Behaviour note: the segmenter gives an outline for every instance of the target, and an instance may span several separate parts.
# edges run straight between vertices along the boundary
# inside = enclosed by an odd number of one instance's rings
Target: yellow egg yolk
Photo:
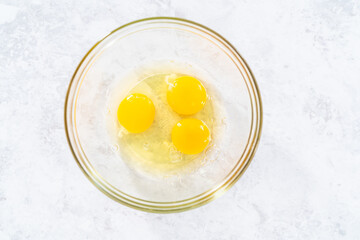
[[[155,113],[155,108],[153,103],[150,98],[142,94],[135,93],[126,97],[120,104],[118,108],[117,115],[119,123],[127,130],[132,133],[139,133],[144,131],[148,129],[151,125],[154,119]]]
[[[193,77],[189,76],[183,76],[176,79],[173,83],[169,84],[167,95],[167,100],[172,109],[179,114],[186,115],[191,115],[196,113],[200,111],[204,107],[206,100],[207,96],[206,91],[204,87],[200,81]]]
[[[176,148],[181,152],[187,154],[197,154],[201,152],[205,149],[208,144],[210,140],[210,133],[208,128],[204,122],[198,119],[182,119],[173,127],[172,134],[172,141]]]

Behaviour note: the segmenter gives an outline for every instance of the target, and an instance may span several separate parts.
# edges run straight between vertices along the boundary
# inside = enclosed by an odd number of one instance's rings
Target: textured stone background
[[[360,2],[355,0],[302,1],[192,0],[137,0],[129,1],[113,0],[95,1],[91,0],[53,1],[32,0],[28,1],[0,0],[0,239],[217,239],[285,239],[360,239]],[[132,20],[154,16],[176,16],[199,22],[217,31],[228,39],[247,60],[257,79],[263,97],[264,111],[263,136],[257,153],[247,172],[232,189],[216,201],[195,210],[178,214],[160,215],[135,211],[112,201],[90,184],[73,159],[66,142],[63,121],[63,106],[68,83],[79,61],[92,45],[112,30]]]

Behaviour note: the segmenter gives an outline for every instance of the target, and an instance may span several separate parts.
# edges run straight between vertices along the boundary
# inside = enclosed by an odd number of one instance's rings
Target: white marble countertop
[[[268,1],[226,0],[220,1],[194,0],[144,0],[124,1],[106,0],[102,1],[84,0],[78,1],[0,0],[0,239],[208,239],[287,239],[360,239],[360,26],[360,1],[286,1],[274,0]],[[217,31],[228,39],[247,60],[257,79],[263,97],[264,111],[263,135],[256,156],[247,171],[236,185],[222,197],[203,207],[183,213],[163,215],[140,212],[121,205],[105,196],[88,181],[76,164],[66,142],[63,120],[63,106],[68,83],[79,61],[92,45],[112,30],[130,21],[150,16],[176,16],[199,22]]]

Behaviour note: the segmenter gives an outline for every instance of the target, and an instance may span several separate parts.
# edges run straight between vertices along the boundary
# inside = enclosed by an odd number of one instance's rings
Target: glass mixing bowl
[[[79,166],[91,182],[100,190],[111,198],[127,206],[144,211],[163,213],[184,211],[200,206],[214,199],[229,189],[244,172],[254,155],[259,140],[262,123],[262,109],[259,91],[253,75],[244,60],[231,44],[217,33],[197,23],[183,19],[166,17],[157,17],[135,21],[118,28],[94,45],[78,65],[69,86],[65,104],[65,127],[68,141],[73,154]],[[107,101],[115,83],[127,92],[137,79],[129,76],[129,72],[137,73],[135,69],[155,61],[167,62],[176,68],[176,62],[182,63],[182,73],[196,76],[196,69],[202,69],[210,78],[201,80],[214,89],[218,98],[223,116],[221,137],[214,139],[215,147],[206,153],[211,161],[206,161],[199,167],[191,169],[185,173],[162,177],[158,177],[144,174],[129,166],[118,153],[121,149],[112,141],[106,127]],[[157,73],[156,67],[151,74]]]

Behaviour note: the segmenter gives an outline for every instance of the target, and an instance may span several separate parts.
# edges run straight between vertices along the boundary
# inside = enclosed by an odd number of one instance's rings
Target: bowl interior
[[[77,69],[69,90],[66,111],[66,121],[69,140],[75,156],[83,170],[99,188],[113,198],[132,206],[141,205],[150,208],[166,208],[181,205],[192,205],[228,186],[237,178],[246,166],[255,149],[260,125],[260,101],[254,80],[248,68],[233,48],[224,40],[212,31],[193,23],[176,19],[150,19],[130,24],[113,32],[93,47]],[[212,142],[213,146],[206,153],[206,159],[199,164],[189,165],[188,170],[166,176],[158,176],[137,169],[129,165],[127,160],[122,158],[121,151],[116,144],[116,133],[112,134],[107,127],[107,114],[114,114],[114,109],[109,104],[115,90],[121,96],[127,92],[140,80],[152,74],[178,72],[197,77],[203,81],[216,103],[216,118],[218,128]]]

